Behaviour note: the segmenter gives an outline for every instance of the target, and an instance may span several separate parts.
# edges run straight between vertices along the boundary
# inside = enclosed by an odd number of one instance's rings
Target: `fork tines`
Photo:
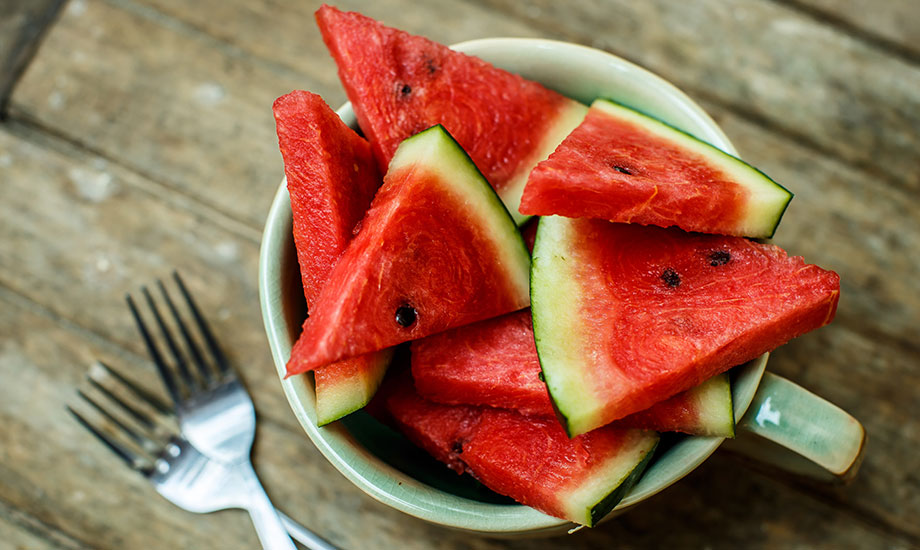
[[[85,404],[81,409],[90,413],[81,412],[70,406],[66,407],[81,425],[93,434],[113,452],[133,468],[148,476],[152,474],[158,466],[159,458],[174,445],[154,415],[168,412],[162,402],[100,361],[90,369],[86,376],[92,391],[76,390]]]
[[[200,389],[233,377],[233,373],[212,332],[177,272],[173,272],[174,279],[198,334],[197,339],[179,311],[162,281],[156,281],[159,291],[172,319],[173,328],[169,327],[149,290],[143,286],[141,290],[151,315],[159,329],[161,339],[165,344],[172,361],[171,366],[164,357],[164,352],[141,315],[133,298],[127,294],[126,300],[151,357],[157,368],[170,396],[177,405],[181,402],[183,394],[190,395]],[[185,345],[180,346],[175,335],[174,329],[178,330]],[[203,353],[202,348],[207,349],[208,357]]]

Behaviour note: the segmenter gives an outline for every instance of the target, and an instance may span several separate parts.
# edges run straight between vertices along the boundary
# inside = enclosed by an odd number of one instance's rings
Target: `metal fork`
[[[167,325],[150,292],[143,286],[142,293],[175,365],[169,365],[130,294],[126,299],[150,354],[174,404],[181,433],[202,455],[226,464],[236,471],[245,487],[258,497],[253,501],[258,505],[250,510],[260,538],[267,547],[278,548],[293,547],[252,466],[250,455],[256,429],[255,409],[251,398],[229,364],[208,325],[178,274],[174,272],[173,277],[207,351],[206,355],[175,305],[161,280],[156,283],[184,343],[185,352],[181,349],[172,329]]]
[[[214,460],[201,453],[186,439],[175,433],[168,421],[169,409],[156,398],[103,363],[97,362],[86,375],[91,392],[78,391],[86,405],[80,408],[91,410],[89,415],[67,406],[76,420],[130,466],[147,478],[162,496],[185,510],[197,513],[207,513],[230,508],[244,508],[255,514],[264,513],[263,504],[251,493],[241,472],[231,465]],[[310,550],[335,550],[334,546],[281,513],[277,512],[287,531]],[[273,548],[274,540],[262,539],[260,533],[260,539],[266,548]]]

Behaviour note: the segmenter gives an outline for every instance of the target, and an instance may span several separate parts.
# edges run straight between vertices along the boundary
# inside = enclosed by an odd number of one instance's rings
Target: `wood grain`
[[[52,529],[17,509],[11,507],[0,501],[0,531],[3,535],[3,539],[0,543],[5,548],[20,550],[37,550],[54,549],[83,550],[88,548],[56,530]]]
[[[273,5],[212,0],[191,3],[178,0],[153,0],[147,3],[163,15],[188,24],[255,57],[281,64],[333,88],[333,95],[320,94],[336,106],[345,100],[335,73],[335,66],[327,52],[317,31],[313,15],[322,3],[318,1],[286,2]],[[370,17],[385,21],[396,16],[401,29],[448,44],[479,38],[499,36],[518,36],[539,37],[539,31],[512,18],[504,17],[487,8],[464,2],[418,2],[407,9],[405,0],[387,0],[372,2],[349,0],[333,4],[341,9],[359,11]],[[130,10],[131,2],[124,1],[119,4]],[[450,21],[450,24],[432,24],[433,21]],[[268,35],[276,39],[265,40]]]
[[[714,116],[745,158],[797,193],[774,240],[792,253],[841,273],[842,295],[836,322],[775,351],[769,367],[845,408],[866,424],[870,439],[863,469],[850,487],[832,488],[771,479],[718,454],[686,479],[622,518],[563,539],[503,541],[451,533],[394,511],[368,498],[334,470],[305,437],[282,396],[261,325],[256,287],[258,246],[264,215],[282,174],[270,110],[273,98],[294,88],[312,89],[336,106],[344,97],[311,18],[316,2],[71,0],[16,83],[7,119],[0,124],[0,390],[0,545],[46,548],[255,547],[255,534],[241,511],[195,516],[174,508],[84,432],[63,412],[90,361],[100,357],[130,372],[149,388],[160,388],[124,305],[122,296],[179,268],[254,395],[260,421],[254,461],[277,505],[343,548],[445,548],[748,547],[907,548],[920,546],[920,432],[917,324],[920,319],[920,202],[916,128],[920,126],[920,70],[914,58],[918,7],[901,1],[867,8],[862,0],[831,4],[825,0],[654,2],[511,3],[503,0],[343,3],[395,26],[445,42],[500,35],[555,37],[602,47],[647,66],[686,89]]]
[[[256,293],[258,242],[240,235],[232,221],[224,220],[224,228],[194,209],[195,204],[172,192],[171,204],[150,190],[158,188],[142,178],[102,159],[72,150],[55,151],[0,132],[0,150],[8,151],[13,160],[8,172],[13,183],[5,189],[6,223],[0,227],[0,255],[7,260],[0,264],[0,279],[7,287],[47,307],[60,317],[78,323],[89,331],[132,351],[139,358],[147,354],[123,299],[126,293],[138,293],[142,285],[153,285],[157,278],[167,279],[174,269],[180,271],[219,334],[229,334],[238,345],[227,352],[254,393],[268,392],[258,403],[260,413],[299,430],[282,394],[265,341]],[[75,241],[66,235],[80,235]]]
[[[920,190],[920,172],[916,152],[920,139],[920,100],[915,91],[920,85],[920,66],[907,62],[786,7],[759,0],[707,1],[676,3],[660,0],[650,2],[606,1],[579,2],[571,5],[540,0],[526,4],[504,0],[483,0],[489,6],[531,22],[549,35],[601,48],[626,57],[664,76],[696,97],[716,101],[758,123],[783,134],[788,138],[855,164],[891,182],[915,191]]]
[[[290,72],[282,72],[216,45],[214,41],[99,2],[91,1],[70,4],[45,42],[41,56],[27,69],[10,103],[11,117],[24,117],[110,159],[193,198],[203,202],[254,228],[261,228],[272,194],[282,175],[271,111],[272,100],[301,84]]]
[[[44,32],[54,19],[64,0],[8,0],[0,4],[0,118],[6,112],[6,104],[13,86],[37,48]]]
[[[857,36],[874,44],[882,49],[915,62],[920,62],[920,19],[916,13],[917,4],[912,0],[889,0],[885,2],[875,2],[871,0],[780,0],[784,3],[811,15],[820,21],[840,27],[849,34]]]

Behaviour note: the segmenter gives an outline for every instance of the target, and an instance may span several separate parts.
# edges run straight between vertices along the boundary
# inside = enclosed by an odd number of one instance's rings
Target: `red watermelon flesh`
[[[548,514],[589,526],[593,525],[614,507],[642,473],[658,441],[655,432],[608,427],[570,439],[555,419],[528,417],[513,411],[480,407],[445,405],[425,400],[414,391],[410,377],[393,379],[397,387],[388,389],[385,406],[392,420],[409,439],[458,472],[468,472],[492,490]]]
[[[582,124],[571,133],[547,160],[540,163],[530,175],[523,194],[520,212],[531,215],[561,215],[574,218],[589,217],[619,222],[679,227],[688,231],[757,237],[772,237],[792,194],[746,163],[661,122],[610,101],[598,100],[592,106]]]
[[[362,229],[346,249],[317,300],[317,307],[305,322],[303,334],[297,345],[297,362],[288,362],[288,374],[295,374],[337,360],[358,355],[527,307],[529,300],[529,255],[514,223],[491,188],[455,141],[439,125],[406,140],[394,157],[384,182],[362,223]]]
[[[435,124],[442,124],[467,152],[501,197],[518,223],[524,220],[517,209],[527,175],[539,161],[545,159],[583,118],[587,107],[535,83],[425,38],[387,27],[358,13],[346,12],[324,5],[315,14],[324,40],[338,66],[339,74],[360,126],[372,145],[380,166],[385,168],[401,141]]]
[[[293,215],[294,236],[306,300],[311,309],[337,260],[353,237],[355,227],[363,217],[383,179],[374,161],[368,142],[345,125],[338,116],[318,95],[304,91],[295,91],[275,99],[273,108]]]
[[[388,416],[388,420],[411,441],[456,472],[461,474],[468,471],[460,456],[463,443],[479,422],[481,417],[481,408],[470,406],[448,406],[434,403],[420,397],[413,389],[411,376],[400,376],[385,383],[383,408]]]
[[[686,233],[680,230],[611,223],[599,220],[541,217],[533,258],[532,305],[535,339],[546,383],[556,407],[571,434],[583,433],[646,408],[663,397],[677,394],[729,368],[755,358],[800,335],[829,323],[835,314],[839,293],[839,277],[834,273],[806,263],[799,257],[790,257],[777,246],[757,243],[743,238]]]
[[[312,309],[334,265],[353,236],[355,227],[362,218],[382,180],[367,142],[344,124],[318,95],[303,91],[294,91],[277,99],[273,106],[280,149],[282,154],[293,216],[293,232],[306,300]],[[368,401],[382,378],[390,353],[380,352],[353,358],[318,369],[315,379],[317,423],[323,425],[359,408]],[[296,350],[301,349],[296,345],[290,362],[297,363]]]
[[[433,335],[412,343],[411,365],[416,388],[420,395],[432,401],[448,404],[477,405],[516,410],[522,414],[553,417],[555,413],[544,382],[535,344],[530,310],[522,311]],[[699,435],[730,437],[735,432],[730,389],[727,379],[702,384],[653,405],[648,409],[628,416],[616,422],[619,427],[646,429],[662,432],[675,431]]]

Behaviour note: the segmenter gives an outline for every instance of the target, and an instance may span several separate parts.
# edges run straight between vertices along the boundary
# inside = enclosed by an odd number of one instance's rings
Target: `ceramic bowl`
[[[276,366],[286,397],[309,438],[338,471],[374,499],[413,516],[446,527],[495,536],[527,536],[560,534],[575,525],[503,499],[440,465],[394,433],[360,412],[323,428],[316,427],[313,380],[310,374],[285,379],[285,365],[306,313],[292,234],[292,214],[284,181],[278,189],[265,225],[260,254],[260,296],[264,323]],[[478,57],[588,104],[598,96],[614,99],[662,119],[734,155],[733,146],[712,119],[680,90],[648,71],[611,54],[575,44],[533,39],[499,38],[463,42],[452,47]],[[627,510],[679,480],[710,456],[722,442],[721,438],[676,436],[660,449],[644,475],[608,518]],[[750,404],[767,364],[765,356],[732,370],[735,418],[740,418]],[[354,115],[349,103],[337,110],[344,122],[356,128]]]

